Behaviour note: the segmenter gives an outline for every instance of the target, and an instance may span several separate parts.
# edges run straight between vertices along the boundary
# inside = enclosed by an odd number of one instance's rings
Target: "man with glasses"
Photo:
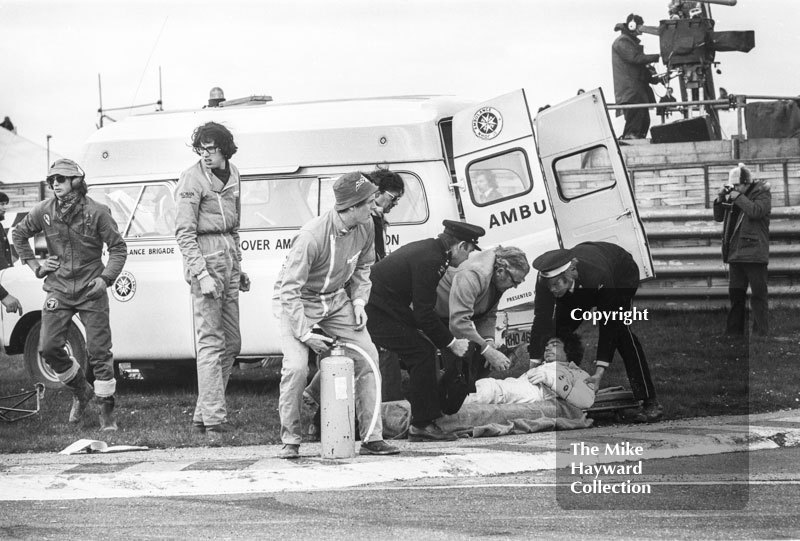
[[[377,169],[365,175],[379,188],[375,199],[376,207],[372,217],[375,228],[375,248],[376,262],[381,260],[386,256],[385,239],[385,233],[388,225],[385,219],[385,215],[390,213],[393,208],[397,205],[405,190],[404,182],[402,178],[398,173],[383,169]]]
[[[583,320],[577,314],[595,309],[602,313],[630,311],[633,298],[639,286],[639,269],[631,254],[618,245],[606,242],[583,242],[570,249],[559,249],[546,252],[535,259],[532,266],[539,271],[535,291],[533,321],[529,346],[530,358],[534,361],[541,360],[546,340],[556,333],[576,331]],[[594,374],[591,382],[595,390],[599,390],[601,378],[618,350],[622,357],[634,397],[643,401],[642,407],[633,418],[634,422],[655,422],[661,418],[664,410],[657,399],[644,351],[637,336],[632,332],[629,325],[617,318],[607,318],[598,322],[599,332]]]
[[[109,320],[109,302],[106,288],[112,285],[122,270],[127,257],[127,247],[108,208],[88,197],[84,171],[71,159],[59,159],[49,168],[47,181],[55,196],[38,203],[13,230],[12,238],[20,259],[30,267],[38,278],[43,279],[46,298],[42,312],[39,349],[42,356],[63,383],[72,390],[74,396],[69,418],[70,423],[80,422],[92,397],[96,396],[100,404],[100,422],[102,430],[118,430],[113,415],[116,387]],[[94,387],[88,384],[83,368],[64,349],[72,318],[77,312],[80,316],[86,335],[88,362],[95,376]],[[40,232],[44,232],[49,256],[40,263],[35,256],[27,240]],[[102,259],[104,244],[108,252],[108,262],[104,265]]]
[[[438,349],[449,349],[457,356],[462,357],[468,352],[468,339],[455,337],[435,311],[437,285],[449,266],[456,267],[468,259],[470,253],[477,249],[478,238],[485,234],[485,230],[479,226],[445,219],[443,223],[445,229],[438,237],[409,243],[391,254],[374,266],[371,273],[372,289],[367,310],[369,331],[375,344],[399,355],[402,365],[409,370],[409,397],[412,413],[409,441],[456,440],[456,435],[442,431],[436,422],[442,415],[437,383],[436,355]],[[397,379],[397,374],[386,375]]]
[[[280,321],[281,344],[284,356],[281,374],[279,406],[283,447],[277,457],[287,459],[298,458],[302,439],[301,412],[302,394],[307,381],[309,348],[318,354],[327,351],[334,336],[359,347],[377,362],[378,353],[366,328],[367,322],[365,306],[370,294],[370,268],[375,260],[374,247],[375,231],[371,222],[378,188],[361,172],[341,175],[334,184],[335,207],[306,223],[297,234],[275,285],[275,315]],[[368,433],[377,398],[376,379],[367,360],[354,353],[356,413],[359,424],[362,455],[389,455],[399,453],[399,449],[383,441],[382,421],[379,416],[372,432]],[[311,332],[315,325],[329,336]]]
[[[507,290],[518,287],[525,279],[531,269],[524,252],[518,248],[499,246],[475,255],[457,268],[450,268],[437,286],[436,312],[448,325],[454,337],[469,340],[471,350],[462,359],[446,349],[442,351],[442,365],[445,372],[440,385],[440,393],[446,393],[450,383],[462,374],[468,392],[475,392],[475,381],[488,375],[490,368],[501,372],[510,368],[512,362],[502,352],[496,349],[494,343],[497,306]],[[441,399],[444,413],[457,413],[465,395],[452,396],[442,394]]]
[[[191,288],[197,357],[198,398],[193,417],[192,430],[197,434],[204,434],[213,439],[234,429],[229,420],[225,397],[225,391],[234,362],[242,347],[239,322],[239,291],[248,291],[251,285],[247,274],[241,271],[241,251],[239,242],[240,190],[239,171],[229,160],[237,151],[232,134],[225,126],[214,122],[209,122],[193,130],[192,139],[193,150],[201,159],[181,174],[176,192],[176,238],[183,257],[185,279]]]

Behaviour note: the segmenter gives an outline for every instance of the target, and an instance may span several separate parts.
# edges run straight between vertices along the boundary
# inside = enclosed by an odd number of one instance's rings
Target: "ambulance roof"
[[[241,105],[172,112],[167,111],[136,115],[98,130],[86,141],[81,163],[90,181],[111,181],[127,179],[176,178],[179,174],[197,160],[191,149],[190,137],[196,127],[208,121],[220,122],[231,130],[239,150],[232,160],[243,174],[292,172],[304,167],[332,165],[367,164],[438,160],[444,158],[437,123],[471,103],[449,96],[401,96],[392,97],[289,103],[270,102],[256,105]]]

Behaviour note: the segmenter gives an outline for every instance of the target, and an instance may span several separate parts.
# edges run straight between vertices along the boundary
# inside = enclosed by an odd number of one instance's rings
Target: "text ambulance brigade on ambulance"
[[[177,201],[185,201],[175,175],[189,166],[186,136],[201,123],[212,122],[228,126],[237,136],[236,168],[242,173],[239,184],[241,209],[238,246],[252,279],[252,292],[240,298],[241,349],[236,362],[276,361],[282,356],[280,327],[264,305],[298,230],[333,202],[333,182],[343,174],[373,168],[375,163],[403,178],[404,195],[390,215],[391,229],[385,240],[392,250],[436,235],[444,219],[475,224],[485,229],[484,246],[513,245],[532,256],[565,244],[613,239],[633,255],[644,280],[653,276],[653,266],[634,200],[600,89],[592,90],[532,115],[523,88],[479,102],[446,96],[420,96],[333,100],[289,104],[231,100],[223,106],[135,115],[96,131],[82,148],[90,196],[108,206],[127,245],[125,270],[112,286],[114,360],[155,379],[162,370],[195,363],[198,355],[190,289],[186,287],[174,224]],[[12,267],[2,271],[2,283],[28,311],[21,316],[5,313],[1,323],[5,347],[11,355],[21,353],[33,378],[54,389],[62,384],[36,352],[44,294],[31,272]],[[505,291],[498,307],[498,323],[508,326],[510,341],[530,329],[534,282],[529,277],[515,290]],[[83,327],[73,324],[66,340],[74,352],[85,351]],[[576,187],[587,173],[604,181],[602,189]],[[497,182],[493,191],[481,190],[481,181],[489,175]],[[575,196],[565,200],[557,195],[563,182]],[[368,113],[380,109],[379,118]]]

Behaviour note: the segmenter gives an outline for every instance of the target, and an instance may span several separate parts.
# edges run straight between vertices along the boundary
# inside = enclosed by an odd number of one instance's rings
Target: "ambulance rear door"
[[[566,249],[584,241],[606,241],[620,245],[632,254],[639,267],[641,279],[654,278],[652,259],[623,158],[612,129],[602,90],[598,88],[578,95],[567,101],[538,112],[534,122],[538,144],[538,151],[553,213],[561,242]]]
[[[454,114],[452,123],[455,182],[453,187],[459,194],[464,217],[467,222],[483,227],[487,233],[478,243],[484,247],[501,245],[518,247],[526,252],[530,259],[547,250],[559,247],[555,225],[549,207],[547,192],[538,161],[532,122],[524,89],[521,89],[485,102],[477,104]],[[536,274],[532,272],[523,284],[506,292],[501,308],[532,302]]]

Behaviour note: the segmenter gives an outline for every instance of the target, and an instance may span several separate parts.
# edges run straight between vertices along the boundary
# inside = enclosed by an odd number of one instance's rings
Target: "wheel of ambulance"
[[[34,383],[42,383],[48,388],[55,389],[63,387],[56,374],[39,354],[39,341],[41,322],[36,322],[27,335],[24,350],[24,358],[29,375]],[[71,323],[68,332],[65,348],[68,354],[75,358],[85,371],[87,366],[87,355],[85,341],[79,329],[75,324]],[[93,374],[87,374],[87,378],[93,381]]]

